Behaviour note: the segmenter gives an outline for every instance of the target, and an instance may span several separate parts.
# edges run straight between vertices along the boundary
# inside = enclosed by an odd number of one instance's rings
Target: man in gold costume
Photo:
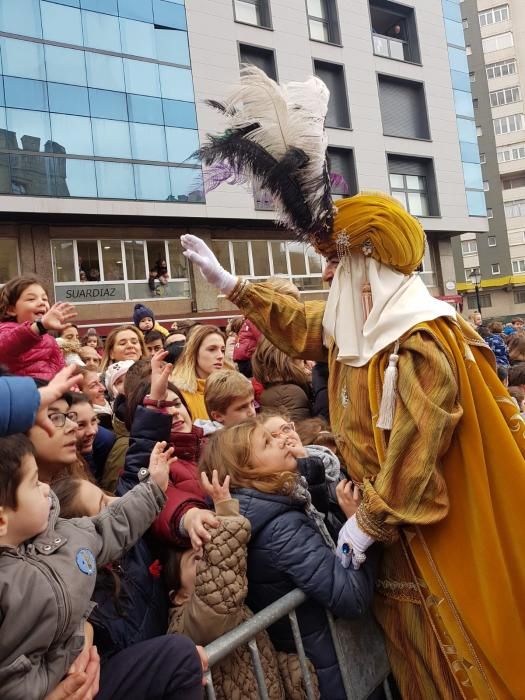
[[[180,238],[188,258],[199,267],[206,279],[229,297],[275,345],[294,357],[329,362],[330,421],[352,480],[361,486],[362,503],[339,537],[352,548],[352,565],[358,567],[366,557],[366,549],[375,541],[386,543],[374,610],[385,634],[390,663],[403,697],[407,700],[508,700],[525,698],[525,679],[521,666],[525,653],[525,520],[521,514],[525,492],[525,423],[496,374],[493,354],[471,327],[448,305],[431,297],[416,272],[423,258],[425,238],[421,225],[396,201],[382,194],[364,194],[337,201],[329,226],[325,217],[317,228],[301,226],[319,252],[326,256],[338,253],[340,262],[326,303],[321,301],[301,302],[276,292],[268,284],[243,282],[224,270],[204,243],[192,235]],[[269,187],[274,183],[270,177],[262,182]]]

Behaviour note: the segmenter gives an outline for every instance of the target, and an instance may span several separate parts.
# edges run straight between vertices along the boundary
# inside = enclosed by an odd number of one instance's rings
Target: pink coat
[[[4,365],[12,374],[50,380],[65,366],[63,355],[55,339],[49,335],[38,336],[31,330],[29,322],[21,324],[14,322],[1,322],[0,327],[0,364]]]
[[[233,358],[235,362],[252,359],[251,358],[254,352],[261,333],[251,321],[246,318],[238,334],[237,341],[234,349]]]

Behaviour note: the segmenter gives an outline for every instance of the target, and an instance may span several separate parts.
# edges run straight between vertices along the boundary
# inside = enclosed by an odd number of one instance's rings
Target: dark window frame
[[[279,83],[278,70],[276,56],[276,50],[270,47],[265,46],[256,44],[249,43],[245,41],[239,40],[237,43],[238,56],[239,60],[239,65],[241,66],[245,63],[242,59],[242,47],[247,47],[250,49],[254,49],[262,54],[265,53],[272,56],[273,65],[275,76],[270,75],[269,77]],[[256,63],[251,65],[257,65]]]
[[[233,13],[234,19],[236,23],[266,30],[273,31],[271,9],[269,0],[232,0]],[[239,19],[237,19],[236,8],[236,1],[239,1],[254,5],[258,7],[262,23],[253,24]]]
[[[428,103],[426,93],[425,82],[422,80],[416,80],[393,74],[376,71],[376,78],[377,92],[379,97],[381,118],[383,132],[383,136],[404,139],[428,142],[432,142],[432,134],[429,115]],[[394,82],[411,84],[420,86],[422,95],[426,118],[428,133],[428,137],[408,136],[393,134],[389,134],[384,131],[383,117],[381,109],[381,101],[380,97],[381,93],[381,78],[385,78],[387,81]]]
[[[336,0],[321,0],[325,5],[327,13],[327,19],[309,14],[308,4],[308,0],[305,0],[305,9],[307,21],[309,37],[310,41],[315,41],[320,43],[333,45],[342,46],[341,39],[341,35],[338,12],[337,4]],[[327,26],[328,41],[321,40],[312,36],[310,25],[310,19],[319,22],[321,22]]]
[[[434,156],[416,155],[412,153],[404,153],[388,151],[385,152],[386,168],[388,179],[389,189],[390,191],[390,174],[401,174],[391,172],[391,161],[395,160],[393,159],[417,162],[426,169],[425,176],[427,180],[427,191],[429,210],[429,214],[423,218],[431,218],[435,219],[442,218],[436,174],[435,161]]]
[[[343,83],[346,111],[348,126],[330,125],[326,123],[326,127],[332,129],[339,129],[347,131],[352,130],[352,124],[350,106],[348,86],[345,64],[312,57],[312,64],[314,75],[317,75],[317,68],[316,64],[323,64],[329,66],[334,66],[339,69],[341,69],[342,81]]]

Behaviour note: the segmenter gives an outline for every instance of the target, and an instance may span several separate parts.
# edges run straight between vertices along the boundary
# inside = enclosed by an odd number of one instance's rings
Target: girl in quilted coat
[[[206,645],[239,625],[253,615],[244,602],[248,591],[247,568],[247,547],[251,532],[250,522],[239,513],[239,502],[231,497],[229,489],[229,476],[220,484],[215,470],[210,483],[206,474],[202,474],[203,489],[213,501],[219,524],[218,529],[210,531],[211,540],[197,551],[191,549],[171,554],[164,566],[164,572],[173,605],[168,631],[187,634],[196,644]],[[305,700],[306,693],[302,682],[298,657],[294,654],[276,652],[265,630],[255,636],[267,687],[269,700]],[[256,700],[259,695],[248,646],[241,646],[212,668],[212,676],[217,700]],[[319,697],[315,671],[311,665],[310,672],[316,691],[315,698]]]
[[[47,331],[62,331],[77,314],[70,303],[58,303],[50,306],[47,293],[40,280],[33,276],[22,276],[11,279],[0,291],[0,361],[13,374],[37,378],[50,381],[65,365],[64,357],[55,339],[49,335]]]
[[[248,591],[247,604],[256,613],[296,588],[300,588],[309,598],[296,611],[306,654],[315,666],[322,700],[345,700],[346,696],[324,609],[342,618],[353,618],[363,615],[371,603],[376,575],[378,549],[368,550],[365,561],[359,570],[344,567],[337,557],[334,544],[318,511],[313,508],[305,479],[299,476],[297,461],[283,437],[274,437],[259,419],[253,419],[213,433],[204,449],[200,467],[210,477],[216,469],[221,482],[229,474],[233,497],[239,501],[241,514],[250,521],[252,534],[248,549]],[[290,652],[295,650],[291,628],[287,619],[283,618],[269,628],[270,637],[277,650]],[[352,490],[352,484],[342,481],[336,491],[340,507],[348,519],[357,509],[359,500]]]

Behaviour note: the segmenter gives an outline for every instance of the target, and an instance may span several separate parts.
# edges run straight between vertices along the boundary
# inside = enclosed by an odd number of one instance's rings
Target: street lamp
[[[477,303],[478,312],[481,316],[481,308],[479,292],[479,287],[481,280],[481,274],[479,268],[473,269],[470,275],[470,279],[471,283],[475,286],[476,299]]]

